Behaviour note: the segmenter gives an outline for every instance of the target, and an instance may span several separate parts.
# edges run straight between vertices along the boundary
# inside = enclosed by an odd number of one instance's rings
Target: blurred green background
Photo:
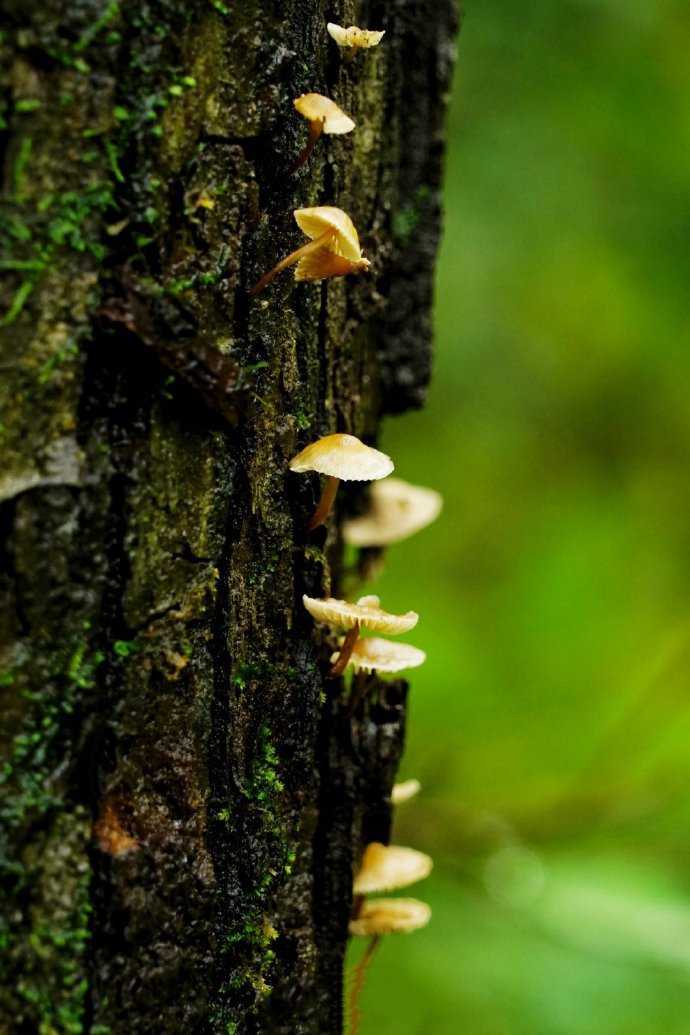
[[[431,853],[437,865],[430,879],[409,891],[433,905],[433,923],[421,933],[388,937],[371,964],[363,1001],[362,1035],[688,1035],[690,1031],[690,396],[690,4],[671,0],[533,0],[517,5],[504,0],[467,1],[449,121],[445,230],[436,286],[437,365],[427,410],[387,424],[382,443],[401,477],[440,489],[446,501],[438,524],[392,549],[376,590],[389,610],[417,609],[422,620],[407,640],[427,650],[430,660],[412,675],[408,744],[401,777],[420,778],[423,793],[398,809],[393,840]]]

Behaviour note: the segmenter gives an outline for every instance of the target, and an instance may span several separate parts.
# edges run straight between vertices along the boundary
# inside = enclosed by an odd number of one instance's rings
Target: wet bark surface
[[[304,531],[320,490],[317,477],[290,475],[287,462],[305,443],[342,430],[374,443],[383,416],[423,404],[430,367],[430,311],[433,259],[438,240],[443,111],[451,67],[455,14],[452,0],[324,5],[313,0],[259,3],[90,0],[6,0],[2,58],[2,344],[0,348],[0,670],[1,816],[0,1031],[14,1033],[334,1033],[342,1030],[342,969],[354,867],[365,842],[388,838],[391,788],[403,745],[406,683],[378,684],[350,722],[341,682],[325,678],[334,637],[314,625],[300,598],[342,591],[337,514],[327,530]],[[351,215],[372,268],[367,275],[299,285],[287,271],[250,304],[248,288],[302,240],[291,212],[315,204],[336,204]],[[290,179],[284,175],[308,136],[291,100],[309,90],[331,95],[358,124],[350,136],[322,138],[308,164]],[[346,63],[324,30],[327,20],[387,29],[383,45]]]

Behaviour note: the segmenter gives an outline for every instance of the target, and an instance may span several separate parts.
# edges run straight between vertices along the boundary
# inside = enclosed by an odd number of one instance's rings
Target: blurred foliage
[[[386,571],[376,586],[386,608],[420,611],[420,624],[406,639],[428,650],[428,663],[412,674],[410,725],[403,772],[423,782],[422,794],[398,810],[394,840],[430,852],[437,862],[433,876],[409,893],[432,902],[433,924],[415,935],[390,937],[374,956],[364,996],[363,1035],[652,1035],[688,1035],[690,1022],[690,446],[688,283],[690,279],[690,7],[682,0],[531,0],[521,5],[485,0],[467,4],[449,124],[445,233],[437,279],[437,360],[428,409],[388,425],[383,442],[401,477],[442,490],[446,509],[434,527],[389,550]]]

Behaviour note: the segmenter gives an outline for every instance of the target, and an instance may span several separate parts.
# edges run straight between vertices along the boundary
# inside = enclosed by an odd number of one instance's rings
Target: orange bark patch
[[[98,848],[109,855],[116,856],[139,850],[140,846],[138,842],[122,825],[119,815],[112,804],[107,803],[102,806],[101,814],[94,824],[93,833],[94,839]]]

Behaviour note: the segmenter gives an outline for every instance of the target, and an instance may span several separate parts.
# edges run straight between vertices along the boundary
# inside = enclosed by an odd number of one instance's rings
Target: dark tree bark
[[[3,69],[3,330],[0,417],[0,560],[2,793],[0,1030],[8,1035],[69,1033],[338,1032],[342,1029],[341,986],[353,867],[366,841],[388,839],[391,787],[402,748],[406,684],[397,680],[348,719],[339,684],[324,678],[332,645],[317,634],[300,598],[343,589],[337,521],[308,537],[304,526],[319,493],[318,479],[289,474],[287,462],[308,441],[340,429],[374,442],[383,415],[423,404],[429,372],[431,277],[438,232],[443,110],[452,59],[454,1],[394,0],[328,5],[312,0],[236,4],[231,0],[5,0]],[[302,241],[291,214],[296,207],[335,203],[353,216],[372,273],[302,286],[285,272],[252,304],[247,292],[256,279]],[[283,175],[307,139],[291,100],[307,90],[327,93],[355,118],[357,129],[348,137],[322,139],[307,166],[291,179]],[[326,19],[387,29],[383,44],[346,64],[324,31]]]

